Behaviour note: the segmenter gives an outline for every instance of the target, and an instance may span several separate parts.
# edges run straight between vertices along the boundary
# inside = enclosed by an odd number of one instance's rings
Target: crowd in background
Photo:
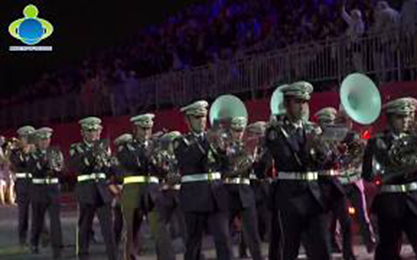
[[[96,100],[108,100],[109,96],[117,93],[115,100],[127,99],[137,88],[139,78],[171,71],[177,71],[223,60],[237,59],[246,55],[260,53],[269,50],[337,37],[345,34],[352,41],[370,33],[377,33],[402,24],[405,27],[415,26],[417,18],[417,0],[396,0],[392,1],[362,0],[355,1],[319,0],[306,1],[298,0],[209,0],[204,3],[197,3],[170,17],[162,24],[147,26],[123,46],[117,46],[101,50],[89,56],[77,67],[64,68],[43,74],[33,85],[23,87],[19,94],[0,100],[0,106],[72,93],[81,95],[81,99],[86,103]]]

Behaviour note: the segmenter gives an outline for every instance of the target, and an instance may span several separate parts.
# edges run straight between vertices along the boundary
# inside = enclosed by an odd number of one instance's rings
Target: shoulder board
[[[82,153],[84,152],[84,148],[83,150],[81,143],[75,143],[71,145],[70,148],[69,152],[72,157],[75,153]]]
[[[116,150],[119,152],[123,151],[125,149],[124,146],[125,145],[118,145],[117,147],[116,145]]]
[[[176,140],[181,140],[188,146],[190,144],[190,140],[188,139],[193,135],[191,133],[187,134],[188,135],[178,137]]]
[[[190,142],[187,137],[190,135],[179,135],[181,136],[177,136],[173,141],[174,149],[177,149],[179,146],[182,141],[187,147],[190,143]]]
[[[130,151],[135,151],[135,148],[132,142],[128,142],[123,145],[121,146],[126,146],[126,148]]]
[[[34,152],[33,152],[29,154],[29,158],[30,157],[34,159],[37,160],[38,158],[37,154]]]
[[[80,145],[80,143],[74,143],[70,145],[70,149],[76,149],[76,147]]]

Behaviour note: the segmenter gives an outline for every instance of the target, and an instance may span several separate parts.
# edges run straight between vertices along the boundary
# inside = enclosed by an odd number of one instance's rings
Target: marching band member
[[[151,138],[153,125],[154,114],[143,114],[131,118],[130,120],[134,125],[134,135],[132,139],[119,146],[116,155],[121,168],[123,169],[123,186],[121,198],[122,209],[125,222],[125,233],[124,260],[137,259],[137,236],[144,216],[148,217],[151,231],[155,238],[156,242],[156,251],[158,259],[167,260],[175,258],[167,226],[163,221],[163,214],[160,187],[160,170],[154,159],[154,142]]]
[[[51,232],[51,241],[53,249],[53,259],[60,259],[61,255],[62,239],[62,234],[60,216],[60,193],[59,176],[64,166],[64,159],[61,151],[50,147],[51,137],[53,132],[52,128],[44,127],[35,131],[36,147],[36,151],[30,154],[29,163],[32,175],[31,199],[33,218],[32,227],[31,250],[34,253],[39,253],[38,247],[41,234],[44,227],[45,217],[46,210],[49,212]]]
[[[372,253],[374,251],[376,242],[371,222],[369,217],[366,197],[365,192],[365,187],[361,176],[363,159],[363,155],[366,144],[361,138],[358,133],[352,129],[352,121],[343,110],[339,112],[337,121],[347,127],[348,131],[346,136],[342,142],[342,145],[346,148],[345,154],[341,159],[341,174],[338,178],[342,185],[351,207],[355,209],[352,215],[357,222],[359,227],[359,231],[364,243],[366,246],[368,253]]]
[[[276,253],[283,259],[288,260],[297,259],[299,251],[301,236],[306,235],[306,249],[308,257],[315,260],[330,260],[330,250],[326,225],[326,203],[319,179],[318,172],[320,168],[313,157],[314,153],[308,149],[310,138],[314,138],[319,133],[318,129],[303,121],[304,116],[308,110],[308,102],[314,86],[306,82],[296,82],[282,89],[286,111],[286,115],[282,121],[271,125],[266,132],[265,146],[273,158],[277,174],[277,179],[271,187],[273,205],[278,209],[278,224],[280,228],[280,251]],[[269,243],[277,243],[273,241]]]
[[[262,173],[259,172],[258,162],[263,156],[263,142],[267,123],[263,121],[257,121],[247,126],[246,129],[247,138],[255,142],[255,145],[253,153],[254,161],[254,166],[253,171],[250,175],[251,186],[254,192],[257,215],[258,228],[261,241],[269,242],[271,231],[271,212],[268,201],[271,176],[266,176]],[[243,236],[239,249],[240,256],[246,256],[246,242]]]
[[[185,115],[189,129],[188,133],[175,139],[174,143],[175,153],[181,175],[180,205],[184,212],[187,233],[186,250],[184,260],[190,260],[201,259],[202,240],[205,228],[208,227],[209,231],[214,237],[214,241],[218,260],[228,260],[232,258],[232,254],[228,220],[228,195],[222,180],[220,172],[223,166],[224,156],[224,152],[215,148],[209,142],[205,131],[207,118],[207,111],[208,103],[205,101],[198,101],[180,109]]]
[[[110,159],[111,151],[108,143],[100,137],[102,129],[101,123],[101,119],[94,117],[88,117],[79,121],[83,138],[82,142],[72,144],[69,151],[70,157],[70,163],[74,169],[77,176],[77,182],[75,190],[79,206],[79,217],[77,230],[76,249],[77,256],[81,259],[88,259],[89,251],[89,244],[91,240],[93,222],[95,214],[97,214],[104,240],[107,255],[109,260],[113,260],[117,259],[117,253],[111,218],[111,203],[113,198],[108,187],[108,183],[111,167]]]
[[[35,132],[35,128],[29,125],[20,127],[17,131],[20,146],[12,150],[10,156],[11,165],[16,181],[15,186],[17,198],[18,210],[18,226],[19,242],[21,246],[25,246],[27,243],[27,237],[29,221],[30,201],[30,187],[32,184],[32,174],[30,171],[28,162],[30,153],[31,153],[33,145],[29,143],[29,137]]]
[[[331,234],[333,250],[338,247],[335,236],[334,237],[335,232],[336,220],[338,220],[340,224],[342,235],[343,247],[342,245],[343,260],[351,260],[355,259],[353,251],[351,221],[348,212],[348,205],[347,201],[346,196],[340,196],[336,201],[335,198],[330,198],[333,200],[331,204],[332,219],[334,226],[334,230],[332,230]],[[325,107],[317,112],[315,115],[321,128],[325,131],[326,127],[334,125],[336,118],[338,113],[336,109],[332,107]],[[328,141],[328,145],[330,149],[333,149],[332,154],[333,156],[337,156],[338,151],[337,151],[339,143],[333,143],[339,141]],[[328,165],[329,167],[325,170],[330,173],[326,178],[336,178],[336,176],[339,172],[339,170],[332,170],[333,165]],[[329,162],[331,164],[338,163],[333,160]],[[334,175],[330,174],[334,172]]]
[[[124,175],[116,156],[112,156],[114,161],[113,163],[114,173],[112,182],[112,185],[109,185],[110,190],[114,196],[112,205],[113,211],[113,223],[115,238],[116,246],[118,249],[121,241],[122,241],[123,221],[124,223],[121,202],[121,196],[123,185],[123,179],[119,177]],[[133,136],[130,134],[123,134],[114,139],[114,144],[116,148],[116,151],[119,150],[122,145],[132,140]]]
[[[181,175],[179,174],[178,165],[174,152],[174,140],[182,134],[176,130],[165,134],[161,137],[161,142],[164,142],[160,155],[164,170],[167,172],[163,181],[162,192],[163,202],[162,206],[163,210],[163,223],[170,226],[171,233],[171,237],[181,237],[184,243],[186,242],[186,229],[184,216],[179,204],[179,194],[181,186]]]
[[[249,153],[245,149],[245,145],[243,137],[247,123],[247,119],[244,117],[236,117],[231,119],[230,130],[230,139],[227,147],[226,154],[228,161],[228,166],[226,171],[224,180],[229,196],[229,204],[231,213],[230,218],[232,221],[236,216],[240,215],[242,222],[242,228],[245,241],[249,248],[252,258],[256,260],[262,259],[261,252],[261,244],[259,234],[254,191],[251,186],[250,175],[253,171],[253,159]]]
[[[400,98],[389,102],[383,106],[388,122],[388,128],[383,132],[378,134],[368,142],[364,156],[362,177],[368,181],[373,181],[379,184],[379,192],[375,198],[371,210],[377,214],[379,237],[375,253],[375,260],[401,259],[400,254],[402,239],[402,231],[406,234],[415,254],[417,253],[417,179],[416,171],[417,153],[415,149],[416,141],[416,137],[414,116],[416,108],[417,100],[413,98]]]

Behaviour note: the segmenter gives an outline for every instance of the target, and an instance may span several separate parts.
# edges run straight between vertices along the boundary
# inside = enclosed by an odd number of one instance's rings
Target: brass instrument
[[[231,171],[227,173],[227,177],[235,177],[240,176],[248,178],[250,174],[250,170],[254,162],[254,158],[246,149],[244,141],[237,142],[233,142],[228,145],[227,154],[229,160],[230,166],[229,170]]]
[[[170,132],[160,136],[158,140],[152,155],[152,160],[153,164],[163,171],[165,175],[164,177],[168,185],[172,185],[177,184],[180,180],[181,176],[178,171],[177,165],[177,161],[174,153],[173,142],[175,134],[180,135],[179,132]]]
[[[110,145],[110,141],[107,139],[100,139],[102,140],[97,140],[93,142],[92,154],[94,159],[94,161],[98,166],[99,167],[108,167],[111,165],[112,157],[111,159]]]
[[[62,152],[56,147],[51,147],[47,149],[46,158],[48,167],[47,168],[51,171],[56,172],[60,172],[63,170],[64,166],[64,158]]]
[[[276,120],[276,118],[281,118],[285,115],[286,111],[286,109],[284,105],[284,95],[282,91],[285,88],[289,86],[288,84],[284,84],[277,87],[273,93],[270,100],[270,106],[271,118],[272,120]],[[306,111],[303,111],[302,119],[305,123],[309,120],[310,116],[309,106]]]
[[[264,153],[264,143],[265,133],[267,125],[267,123],[263,121],[259,121],[257,122],[252,124],[247,127],[247,129],[245,137],[246,150],[252,155],[254,162],[258,161],[262,156]]]
[[[306,134],[306,147],[309,158],[308,163],[308,167],[315,167],[319,164],[324,165],[330,161],[334,160],[333,151],[334,153],[334,142],[324,140],[322,137],[323,131],[321,127],[317,124],[312,122],[305,122],[304,126]]]
[[[16,150],[22,147],[20,140],[14,137],[13,137],[5,140],[3,145],[2,146],[4,150],[5,155],[8,156],[10,155],[12,151]]]
[[[349,129],[345,121],[341,120],[345,116],[350,118],[357,123],[364,125],[369,125],[375,122],[381,114],[381,96],[376,86],[371,79],[364,75],[359,73],[354,73],[347,76],[342,82],[339,94],[341,102],[341,114],[339,114],[339,121],[336,121],[336,124],[327,126],[323,128],[323,132],[321,136],[322,142],[322,146],[328,153],[332,152],[336,162],[340,162],[343,168],[355,166],[361,163],[366,145],[360,138],[353,140],[345,140],[348,133]]]
[[[212,150],[220,150],[224,152],[229,162],[229,172],[226,173],[226,177],[232,177],[241,176],[245,174],[249,175],[249,168],[252,167],[253,161],[253,156],[247,151],[245,140],[232,140],[230,132],[230,125],[233,118],[240,117],[248,118],[248,114],[244,104],[238,97],[231,95],[224,95],[217,98],[212,105],[209,112],[210,122],[212,127],[208,133],[208,138],[211,145],[214,149]]]
[[[371,79],[364,75],[358,73],[354,73],[349,75],[343,80],[340,91],[340,97],[343,108],[347,115],[354,121],[360,124],[369,125],[377,120],[381,111],[381,96],[376,86]]]
[[[210,108],[209,116],[211,127],[207,133],[207,136],[210,143],[215,150],[220,150],[225,151],[227,148],[227,144],[230,140],[230,135],[229,130],[230,124],[232,119],[236,117],[243,117],[248,118],[248,114],[246,108],[244,104],[238,97],[231,95],[222,95],[215,100]]]
[[[348,117],[357,123],[364,125],[370,125],[376,121],[379,117],[381,112],[381,96],[376,86],[372,80],[363,74],[358,73],[354,73],[347,76],[343,81],[339,92],[341,103],[341,112],[339,116],[339,129],[344,128],[348,130],[346,121]],[[348,131],[343,135],[339,130],[339,140],[344,142],[339,147],[339,159],[342,168],[359,168],[361,165],[366,145],[366,141],[352,135],[352,140],[346,140],[345,138]]]
[[[411,174],[417,173],[417,136],[415,132],[411,131],[412,132],[404,133],[400,134],[400,136],[392,142],[391,146],[388,151],[388,161],[385,165],[389,171],[395,173],[403,175],[407,178],[412,177]]]
[[[161,169],[168,171],[169,169],[169,163],[172,155],[173,155],[169,150],[169,145],[168,140],[164,139],[161,135],[158,140],[154,140],[153,143],[151,155],[151,160],[154,165]]]
[[[282,92],[282,89],[288,86],[288,84],[283,84],[285,85],[278,86],[274,92],[273,93],[270,100],[270,107],[271,115],[279,116],[285,114],[284,100],[284,96]]]

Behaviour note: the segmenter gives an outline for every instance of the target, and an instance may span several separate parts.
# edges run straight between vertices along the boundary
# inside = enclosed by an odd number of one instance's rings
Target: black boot
[[[30,249],[31,253],[34,254],[39,254],[39,247],[37,246],[31,246]]]

